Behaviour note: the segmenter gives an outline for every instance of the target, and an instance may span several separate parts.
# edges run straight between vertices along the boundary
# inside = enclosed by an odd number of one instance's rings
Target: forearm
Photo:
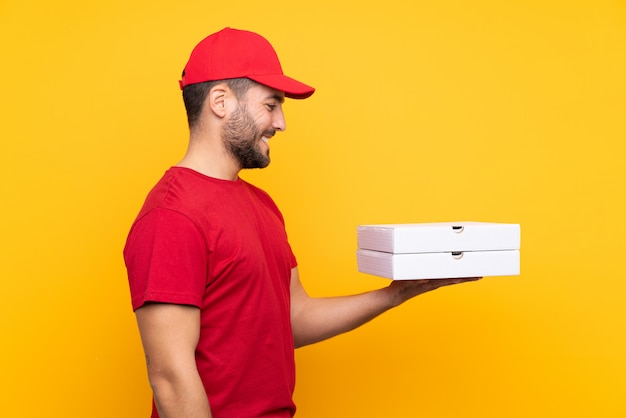
[[[312,344],[352,330],[368,322],[398,304],[393,289],[383,288],[365,293],[354,295],[329,298],[309,298],[300,301],[301,305],[292,317],[292,328],[296,347]]]
[[[446,286],[477,280],[479,278],[463,278],[430,280],[392,281],[388,287],[356,295],[327,298],[310,298],[300,282],[298,271],[294,268],[291,281],[291,317],[294,342],[296,347],[312,344],[354,329],[362,325],[388,310],[418,295]]]
[[[199,376],[176,376],[159,373],[155,371],[149,374],[150,378],[150,383],[153,390],[154,398],[157,409],[161,418],[212,418],[208,400],[203,386]]]

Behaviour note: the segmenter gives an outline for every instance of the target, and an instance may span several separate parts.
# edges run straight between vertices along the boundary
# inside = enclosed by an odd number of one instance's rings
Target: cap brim
[[[282,74],[270,75],[247,76],[252,80],[269,87],[284,92],[286,97],[294,99],[305,99],[311,96],[315,92],[314,88]]]

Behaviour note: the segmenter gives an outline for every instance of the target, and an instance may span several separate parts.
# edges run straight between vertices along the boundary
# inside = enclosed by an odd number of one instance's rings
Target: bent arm
[[[136,316],[145,353],[150,384],[152,388],[157,409],[161,418],[211,418],[211,413],[209,403],[195,363],[195,350],[198,343],[200,328],[200,312],[198,308],[189,306],[170,304],[148,304],[136,310]]]
[[[387,287],[355,295],[326,298],[311,298],[305,290],[300,280],[297,267],[292,270],[291,281],[291,320],[295,346],[299,347],[315,343],[352,330],[368,322],[388,310],[399,305],[420,294],[431,291],[443,286],[478,280],[477,278],[398,281],[393,281]]]

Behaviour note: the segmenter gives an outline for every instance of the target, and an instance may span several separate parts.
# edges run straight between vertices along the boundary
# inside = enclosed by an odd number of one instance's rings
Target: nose
[[[286,129],[286,123],[282,107],[281,107],[274,112],[273,111],[273,116],[274,116],[272,125],[274,130],[279,131],[285,131]]]

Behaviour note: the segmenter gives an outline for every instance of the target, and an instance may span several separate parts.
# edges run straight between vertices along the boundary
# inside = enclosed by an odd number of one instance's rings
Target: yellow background
[[[626,179],[626,4],[622,1],[459,0],[446,2],[395,0],[376,2],[320,0],[316,2],[276,1],[31,1],[3,0],[0,4],[0,174],[1,184],[0,261],[0,415],[8,417],[147,417],[150,405],[143,356],[130,304],[121,251],[129,227],[151,185],[185,152],[187,129],[177,80],[192,48],[203,36],[227,26],[259,31],[273,43],[287,73],[318,88],[312,99],[286,103],[288,130],[271,141],[273,162],[268,169],[243,173],[243,177],[268,190],[282,208],[306,288],[314,295],[339,295],[385,286],[386,280],[356,273],[356,228],[358,224],[466,220],[520,223],[522,227],[522,275],[488,279],[423,295],[354,332],[297,351],[299,417],[626,417],[626,284],[624,269],[626,234],[624,183]]]

